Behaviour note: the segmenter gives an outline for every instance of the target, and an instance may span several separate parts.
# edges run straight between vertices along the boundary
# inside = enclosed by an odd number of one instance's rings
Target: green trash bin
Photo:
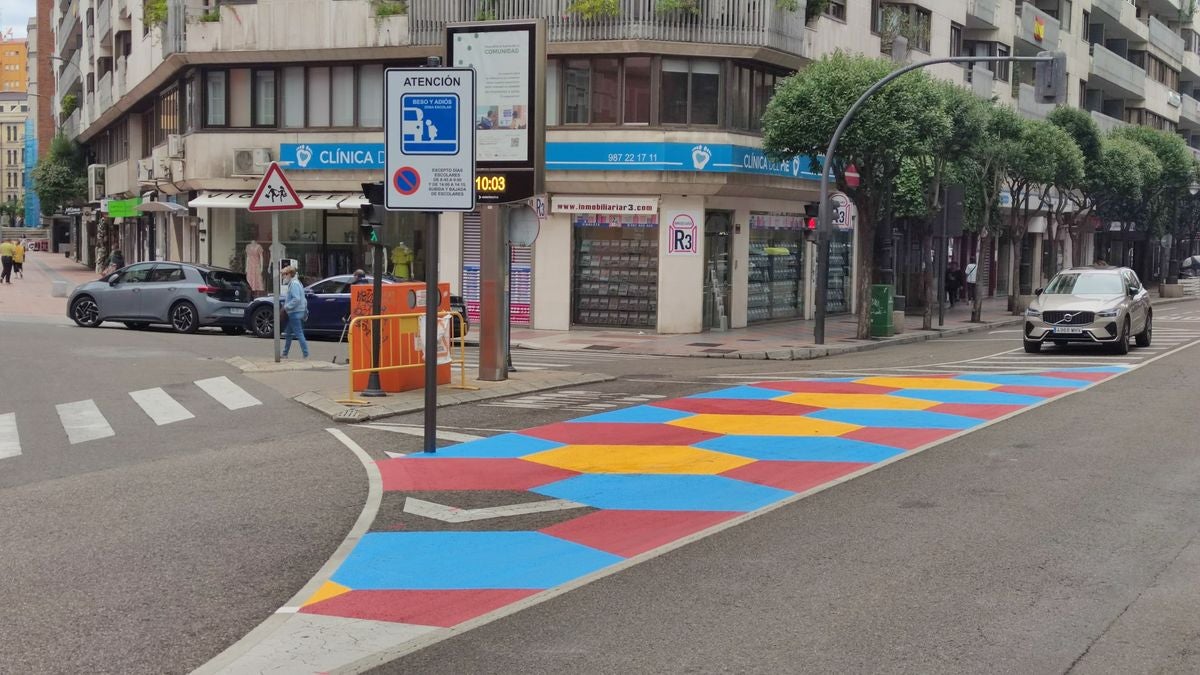
[[[875,337],[892,337],[895,333],[893,314],[894,304],[893,287],[889,285],[871,285],[870,324],[870,336]]]

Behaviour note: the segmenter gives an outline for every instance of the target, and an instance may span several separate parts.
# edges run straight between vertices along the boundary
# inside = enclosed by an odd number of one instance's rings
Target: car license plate
[[[231,308],[230,311],[231,315],[236,316],[244,316],[244,309],[240,308]]]
[[[1057,334],[1082,334],[1084,331],[1084,329],[1076,327],[1055,327],[1053,331]]]

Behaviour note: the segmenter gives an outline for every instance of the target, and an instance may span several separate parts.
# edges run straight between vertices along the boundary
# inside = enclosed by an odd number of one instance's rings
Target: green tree
[[[50,215],[59,212],[66,207],[80,203],[87,195],[87,184],[85,159],[81,150],[77,144],[60,134],[53,139],[49,153],[37,163],[31,174],[33,184],[32,189],[38,194],[43,214]]]
[[[941,108],[939,94],[928,75],[918,71],[904,75],[881,90],[864,105],[842,138],[832,165],[836,185],[858,205],[860,253],[856,276],[858,311],[857,335],[861,339],[869,338],[869,290],[875,268],[877,224],[885,197],[890,193],[905,158],[930,154],[929,139],[943,138],[952,122]],[[800,154],[818,165],[840,120],[864,91],[890,73],[894,65],[887,61],[838,52],[824,57],[781,82],[763,117],[763,143],[766,154],[778,162]],[[859,183],[852,187],[846,179],[846,169],[853,164],[859,172]]]
[[[1061,178],[1077,179],[1072,182],[1054,185],[1055,198],[1052,216],[1048,217],[1046,245],[1050,247],[1051,268],[1043,271],[1048,279],[1058,271],[1058,250],[1063,227],[1072,239],[1074,256],[1079,256],[1080,233],[1083,224],[1094,208],[1095,196],[1089,188],[1091,184],[1091,173],[1099,168],[1102,154],[1102,137],[1101,132],[1088,112],[1078,108],[1059,106],[1048,116],[1047,121],[1069,134],[1081,152],[1084,160],[1084,171],[1082,175],[1064,174]]]
[[[1070,135],[1059,127],[1043,120],[1023,121],[1020,134],[1008,148],[1005,184],[1011,199],[1011,203],[1006,234],[1012,244],[1014,277],[1018,277],[1022,262],[1022,242],[1028,231],[1029,222],[1032,216],[1044,210],[1051,202],[1054,186],[1075,184],[1082,180],[1084,162],[1082,153]],[[1023,310],[1019,303],[1020,279],[1014,278],[1010,284],[1010,310],[1017,314]]]
[[[1114,137],[1128,139],[1146,148],[1161,163],[1161,171],[1156,180],[1144,179],[1140,203],[1129,208],[1123,227],[1127,230],[1136,227],[1156,238],[1166,234],[1172,234],[1179,222],[1178,210],[1180,201],[1188,194],[1188,189],[1193,180],[1195,159],[1183,139],[1177,135],[1139,126],[1130,126],[1113,131]],[[1178,270],[1177,247],[1171,247],[1171,269]]]

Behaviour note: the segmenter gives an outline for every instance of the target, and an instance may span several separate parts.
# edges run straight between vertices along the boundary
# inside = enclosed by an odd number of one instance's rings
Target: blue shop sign
[[[656,142],[603,143],[573,142],[548,142],[546,146],[546,170],[607,171],[671,171],[756,174],[817,181],[819,168],[814,166],[807,158],[797,157],[781,162],[769,160],[761,149],[731,144],[704,144]],[[302,143],[280,145],[279,158],[289,170],[382,170],[385,166],[385,146],[381,143]]]
[[[279,160],[289,170],[383,170],[385,166],[385,146],[381,143],[302,143],[298,144],[280,144]]]
[[[601,143],[549,142],[546,147],[546,166],[548,170],[602,171],[607,170],[646,171],[677,171],[719,173],[739,173],[775,176],[811,180],[819,180],[818,168],[812,166],[808,159],[799,156],[787,161],[777,162],[768,159],[761,149],[731,144],[701,144],[658,142]]]

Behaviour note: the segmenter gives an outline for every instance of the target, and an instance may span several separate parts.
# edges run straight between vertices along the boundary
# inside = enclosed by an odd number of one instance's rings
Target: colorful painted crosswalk
[[[425,499],[433,492],[462,495],[461,509],[496,506],[497,500],[521,503],[563,499],[566,506],[525,518],[546,518],[533,528],[525,525],[447,526],[409,510],[402,524],[378,528],[364,536],[333,576],[301,609],[302,613],[449,628],[542,592],[586,577],[624,561],[813,490],[902,455],[1124,372],[1124,368],[1090,368],[1019,374],[961,374],[776,381],[744,385],[673,400],[660,401],[442,448],[435,456],[413,456],[379,462],[386,500]]]

